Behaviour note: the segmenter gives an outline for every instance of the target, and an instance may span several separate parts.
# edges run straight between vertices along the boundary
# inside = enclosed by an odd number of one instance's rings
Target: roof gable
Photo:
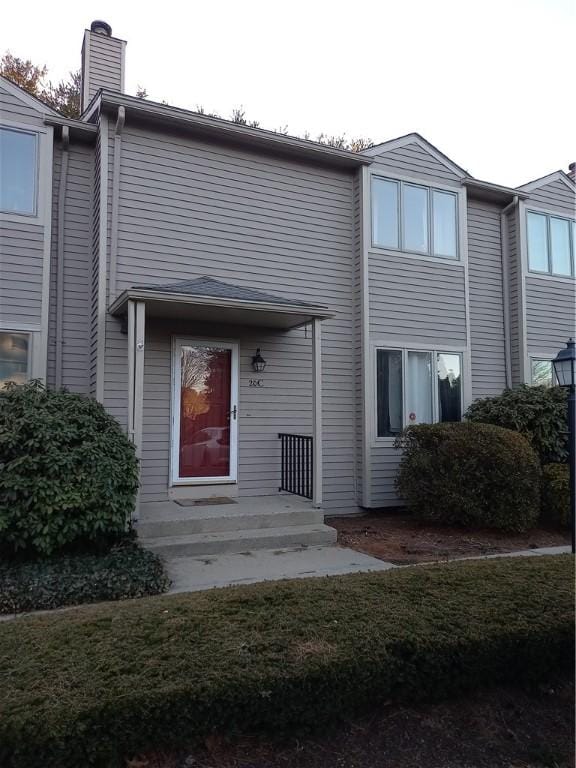
[[[576,185],[564,171],[559,170],[552,173],[529,182],[518,187],[518,189],[529,192],[540,188],[555,182],[560,182],[566,186],[571,192],[576,192]]]
[[[381,143],[363,151],[362,153],[371,157],[376,157],[411,145],[415,145],[432,157],[439,163],[456,176],[460,178],[469,177],[468,172],[459,166],[419,134],[415,132],[403,136],[386,142]]]
[[[28,107],[35,110],[41,115],[57,115],[60,114],[36,97],[30,94],[22,88],[4,76],[0,74],[0,87],[8,93]]]

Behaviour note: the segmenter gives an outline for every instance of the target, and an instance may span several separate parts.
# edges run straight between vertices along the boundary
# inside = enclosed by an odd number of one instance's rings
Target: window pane
[[[398,184],[384,179],[374,178],[372,184],[372,210],[373,244],[385,247],[398,248]]]
[[[533,360],[531,362],[531,381],[533,386],[544,386],[549,387],[553,386],[553,368],[552,361],[548,360]]]
[[[570,245],[570,224],[569,220],[550,217],[550,242],[552,261],[552,270],[554,274],[570,276],[571,272]]]
[[[27,133],[4,129],[0,129],[0,210],[19,213],[31,214],[35,213],[36,177],[36,135]]]
[[[377,350],[377,436],[382,437],[393,436],[399,433],[403,428],[402,409],[402,351],[382,350]]]
[[[0,389],[2,389],[7,382],[12,381],[19,384],[25,383],[28,377],[29,338],[28,334],[23,334],[4,332],[0,332]]]
[[[456,209],[456,197],[454,194],[437,191],[433,191],[433,225],[434,247],[434,255],[454,258],[457,256]]]
[[[433,419],[432,400],[432,355],[428,352],[408,352],[406,381],[408,421],[409,425],[421,423],[431,423]]]
[[[528,242],[529,268],[533,270],[545,272],[549,271],[548,256],[547,231],[547,216],[529,212],[527,216]]]
[[[440,422],[451,422],[460,421],[462,416],[462,370],[460,354],[438,353],[437,359],[438,392],[439,412],[438,417]]]
[[[403,246],[407,251],[428,252],[428,189],[404,184],[403,189]]]

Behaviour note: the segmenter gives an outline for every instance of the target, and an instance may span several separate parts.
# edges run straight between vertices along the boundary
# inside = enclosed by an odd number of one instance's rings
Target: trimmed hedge
[[[537,455],[523,436],[513,431],[486,424],[460,423],[419,424],[408,428],[398,437],[396,444],[403,452],[396,483],[399,494],[412,512],[420,518],[450,524],[471,525],[516,531],[523,531],[533,527],[538,518],[540,509],[540,467]]]
[[[571,522],[570,511],[569,469],[567,464],[549,464],[542,467],[542,504],[541,515],[543,522],[553,525],[568,528]]]
[[[46,390],[39,381],[22,386],[10,385],[0,393],[0,550],[7,552],[23,551],[48,555],[68,547],[113,537],[125,531],[130,515],[134,508],[138,479],[138,468],[134,448],[114,418],[94,399],[64,391]]]
[[[330,723],[390,700],[412,702],[443,697],[488,684],[546,680],[571,665],[574,635],[572,561],[570,555],[453,563],[331,578],[287,581],[142,600],[125,604],[93,606],[50,616],[18,619],[0,625],[0,764],[5,768],[65,768],[122,766],[124,759],[149,749],[189,747],[215,732],[232,736],[244,733],[284,735]]]
[[[127,543],[113,548],[103,555],[88,554],[41,559],[29,562],[0,562],[0,614],[49,609],[65,606],[109,600],[116,600],[160,594],[168,589],[170,583],[159,557],[133,543]]]
[[[567,441],[566,436],[567,414],[567,395],[565,390],[560,387],[548,387],[523,385],[510,389],[506,389],[501,395],[477,400],[471,404],[465,416],[469,422],[487,423],[520,432],[525,436],[539,455],[542,463],[553,462],[563,462],[567,460]]]

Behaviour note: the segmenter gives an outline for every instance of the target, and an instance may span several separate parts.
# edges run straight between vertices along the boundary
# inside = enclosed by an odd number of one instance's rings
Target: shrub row
[[[232,736],[244,733],[285,735],[339,720],[389,700],[412,702],[443,697],[488,684],[543,680],[571,665],[573,644],[572,562],[567,555],[482,561],[412,568],[382,573],[264,584],[178,596],[152,598],[127,604],[91,606],[51,616],[17,619],[0,625],[0,764],[5,768],[77,768],[81,766],[115,766],[147,749],[190,747],[213,732]]]
[[[72,545],[95,541],[124,531],[134,506],[138,480],[137,461],[134,448],[116,420],[95,399],[63,391],[46,390],[38,381],[22,386],[10,385],[0,393],[0,550],[21,551],[48,555]]]
[[[117,600],[158,594],[167,590],[169,582],[160,559],[150,551],[145,550],[132,543],[112,548],[109,552],[100,555],[90,554],[63,556],[26,562],[0,562],[0,614],[16,613],[26,611],[50,609],[64,606],[108,600]]]

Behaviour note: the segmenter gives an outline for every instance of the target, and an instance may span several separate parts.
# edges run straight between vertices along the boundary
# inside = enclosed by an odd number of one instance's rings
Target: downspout
[[[59,390],[62,386],[63,374],[63,325],[64,303],[64,257],[65,235],[65,206],[69,159],[69,126],[62,126],[62,159],[58,198],[58,226],[57,249],[57,275],[56,298],[56,321],[55,378],[55,388]]]
[[[120,170],[121,166],[121,137],[125,122],[125,107],[119,106],[115,129],[112,190],[111,231],[110,253],[109,276],[109,302],[113,302],[116,297],[117,267],[118,237],[118,221]]]
[[[510,321],[509,265],[510,256],[509,249],[508,236],[507,215],[509,211],[515,210],[518,205],[519,199],[516,194],[511,202],[500,212],[501,248],[502,278],[503,306],[504,334],[505,362],[505,379],[507,388],[512,388],[512,363]]]

